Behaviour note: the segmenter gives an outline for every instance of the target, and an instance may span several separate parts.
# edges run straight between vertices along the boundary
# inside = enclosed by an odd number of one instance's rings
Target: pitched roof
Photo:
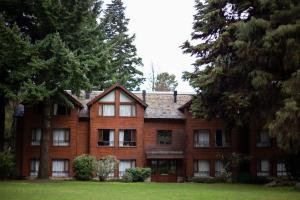
[[[144,107],[147,107],[147,104],[145,103],[139,98],[131,92],[124,87],[118,83],[117,83],[113,85],[107,89],[103,92],[98,95],[93,99],[87,103],[87,106],[90,106],[97,101],[113,90],[117,88],[121,89],[121,90],[134,99]]]
[[[187,104],[192,98],[192,93],[177,93],[177,100],[175,104],[174,99],[174,92],[150,92],[146,93],[145,99],[145,103],[142,101],[142,92],[140,91],[135,92],[130,92],[134,97],[138,98],[139,102],[143,102],[143,104],[147,105],[144,116],[145,119],[184,119],[185,117],[183,113],[179,109],[183,106]],[[81,97],[77,97],[80,102],[84,105],[84,108],[80,110],[79,117],[89,117],[89,108],[88,103],[95,102],[94,99],[98,99],[104,96],[108,93],[104,91],[92,91],[87,99],[83,90],[80,96]]]

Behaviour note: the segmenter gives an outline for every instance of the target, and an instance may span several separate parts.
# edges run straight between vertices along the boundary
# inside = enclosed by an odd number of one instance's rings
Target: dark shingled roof
[[[145,110],[144,118],[149,119],[184,119],[184,114],[178,109],[182,106],[191,100],[192,96],[192,93],[177,93],[177,103],[174,102],[174,92],[150,92],[146,94],[146,104],[148,105]],[[88,108],[87,103],[89,102],[97,96],[104,92],[102,91],[92,91],[87,99],[84,92],[77,98],[81,103],[84,107],[80,112],[80,117],[89,117],[88,112]],[[138,92],[131,92],[142,100],[142,91]]]

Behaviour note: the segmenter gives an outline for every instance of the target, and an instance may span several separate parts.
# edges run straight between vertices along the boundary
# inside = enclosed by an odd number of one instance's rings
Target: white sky
[[[126,8],[125,13],[126,17],[130,19],[129,26],[129,31],[131,34],[136,33],[136,38],[135,43],[138,55],[143,59],[144,67],[140,69],[143,71],[146,78],[150,77],[151,63],[153,63],[156,73],[167,72],[175,74],[178,82],[177,92],[190,92],[195,91],[189,86],[188,82],[183,82],[181,78],[183,71],[193,71],[192,63],[196,60],[188,54],[183,54],[180,46],[187,40],[191,39],[193,16],[195,13],[194,4],[194,0],[123,0],[124,5]],[[143,89],[150,90],[150,85],[148,81],[140,88]],[[106,3],[111,1],[105,0]]]

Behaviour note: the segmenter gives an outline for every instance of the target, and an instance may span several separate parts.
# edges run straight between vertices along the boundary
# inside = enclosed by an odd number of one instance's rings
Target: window
[[[172,175],[176,174],[176,160],[151,160],[151,173],[154,175]]]
[[[194,133],[194,147],[209,147],[210,145],[210,135],[209,130],[195,130]]]
[[[228,147],[229,145],[229,134],[222,130],[222,129],[218,129],[217,128],[215,137],[216,141],[216,146],[219,147]]]
[[[157,134],[157,143],[160,144],[172,144],[172,131],[170,130],[159,130]]]
[[[271,145],[271,139],[268,133],[269,132],[262,131],[264,132],[260,132],[258,135],[257,140],[257,145],[255,146],[260,147],[270,147]]]
[[[277,176],[287,176],[287,171],[286,162],[284,161],[278,161],[277,164]]]
[[[215,163],[215,177],[219,177],[222,176],[222,175],[224,172],[225,171],[223,162],[220,160],[216,160]]]
[[[52,163],[52,176],[55,177],[65,177],[69,176],[69,160],[53,160]]]
[[[70,130],[68,129],[54,129],[53,132],[53,146],[69,146],[70,142]]]
[[[271,164],[269,160],[259,160],[257,163],[257,176],[270,176]]]
[[[119,146],[121,147],[132,146],[136,146],[136,130],[130,129],[126,129],[128,130],[120,130],[119,133]]]
[[[119,167],[119,177],[121,177],[125,174],[126,170],[131,168],[135,168],[136,164],[136,161],[134,160],[120,160]]]
[[[114,130],[112,129],[100,129],[99,132],[98,142],[98,146],[114,146]]]
[[[201,177],[206,177],[210,176],[210,165],[209,161],[205,160],[195,160],[194,163],[194,176]]]
[[[59,104],[54,104],[53,113],[55,116],[60,115],[68,115],[70,114],[70,110],[67,106]]]
[[[41,134],[42,132],[40,128],[35,128],[37,129],[32,129],[31,145],[34,146],[39,146],[40,144],[41,138]]]
[[[115,116],[115,105],[113,104],[103,104],[99,106],[99,115],[102,116]]]
[[[132,117],[136,116],[136,108],[135,104],[121,104],[120,107],[120,116],[125,117]]]
[[[39,160],[37,159],[31,159],[30,162],[30,176],[36,176],[38,175],[39,165]]]

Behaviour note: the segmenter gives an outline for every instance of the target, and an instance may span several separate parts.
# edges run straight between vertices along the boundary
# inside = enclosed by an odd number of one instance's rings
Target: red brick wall
[[[194,160],[208,160],[210,163],[210,170],[211,176],[214,176],[215,166],[215,160],[219,160],[218,155],[220,154],[227,155],[234,151],[236,147],[236,135],[231,133],[231,142],[230,147],[215,147],[215,135],[216,129],[224,129],[225,125],[223,121],[219,119],[214,119],[209,121],[200,119],[196,119],[192,117],[191,113],[185,110],[186,116],[185,133],[186,131],[186,142],[185,146],[186,154],[185,162],[186,170],[186,176],[193,176],[194,167],[193,166]],[[210,131],[210,147],[202,148],[194,147],[194,130],[198,129],[206,129]]]
[[[96,156],[97,160],[107,155],[115,155],[118,160],[123,160],[132,159],[136,160],[136,166],[140,167],[144,167],[144,146],[143,142],[144,112],[144,108],[140,104],[136,103],[136,117],[119,117],[119,104],[120,106],[119,96],[120,90],[116,88],[115,111],[116,112],[114,117],[107,117],[99,116],[98,112],[99,110],[99,102],[95,102],[90,108],[90,134],[89,151],[91,155]],[[136,129],[136,147],[119,147],[119,129]],[[114,129],[115,132],[114,137],[114,147],[97,147],[98,137],[98,129]]]
[[[65,128],[70,129],[70,145],[65,147],[59,146],[52,146],[52,134],[50,135],[49,148],[49,177],[52,173],[52,159],[69,159],[70,163],[70,175],[73,176],[72,165],[73,160],[79,152],[84,152],[84,148],[80,145],[78,149],[77,141],[81,138],[78,138],[79,123],[78,112],[78,108],[73,108],[75,109],[71,109],[70,115],[66,116],[52,116],[51,123],[52,129],[57,128]],[[22,176],[29,176],[30,172],[30,159],[38,159],[40,154],[40,146],[31,146],[31,133],[33,128],[42,128],[42,123],[40,115],[36,114],[32,108],[26,107],[23,119],[23,135],[22,156],[23,160],[22,167]],[[84,133],[80,134],[83,135]]]

